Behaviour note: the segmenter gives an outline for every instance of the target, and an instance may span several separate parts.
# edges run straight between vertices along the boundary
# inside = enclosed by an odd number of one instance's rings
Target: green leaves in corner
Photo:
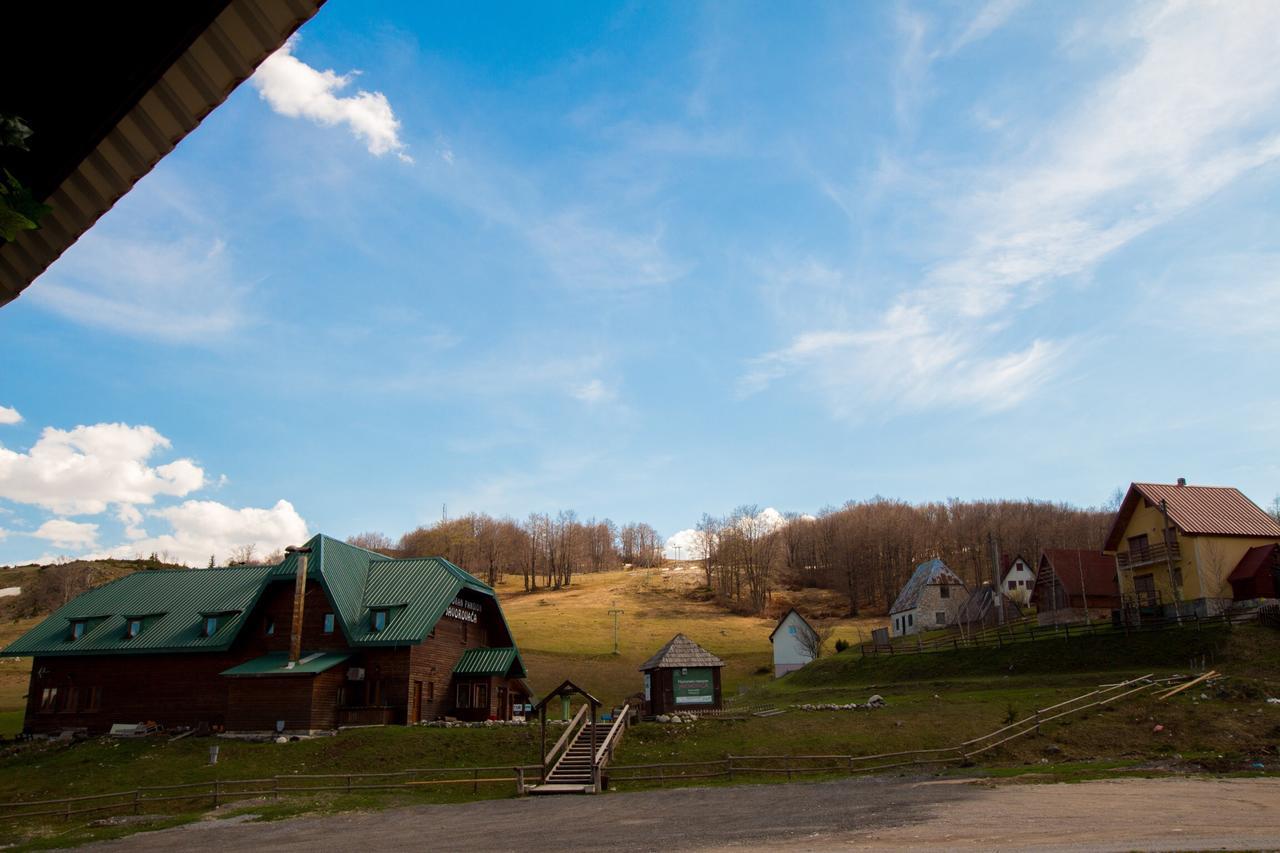
[[[6,169],[0,182],[0,237],[7,241],[13,241],[20,231],[37,229],[41,218],[53,209],[36,200],[28,189]]]

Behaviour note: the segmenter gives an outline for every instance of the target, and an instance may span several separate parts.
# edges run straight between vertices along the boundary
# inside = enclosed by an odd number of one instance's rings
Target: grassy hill
[[[537,692],[552,689],[567,677],[608,703],[617,703],[642,689],[642,677],[636,668],[680,631],[726,661],[723,688],[727,696],[771,680],[772,655],[769,637],[779,614],[794,604],[808,614],[842,613],[847,602],[826,590],[779,591],[765,617],[733,614],[706,598],[700,570],[689,564],[670,567],[576,575],[568,589],[523,592],[519,577],[507,577],[497,587],[502,605],[530,673],[530,683]],[[869,638],[871,628],[885,624],[885,618],[831,619],[836,628],[832,641],[841,638],[857,643],[860,636]],[[613,655],[613,609],[624,611],[619,617],[620,654]]]

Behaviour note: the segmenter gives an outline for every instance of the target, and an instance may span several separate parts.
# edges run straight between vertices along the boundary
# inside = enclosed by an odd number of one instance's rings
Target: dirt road
[[[592,797],[571,796],[495,801],[452,806],[430,806],[265,823],[212,821],[99,845],[97,849],[128,851],[265,849],[313,852],[340,849],[467,851],[615,850],[620,851],[685,850],[690,851],[944,849],[1068,851],[1250,849],[1280,849],[1280,779],[1136,779],[1071,784],[994,786],[950,780],[859,779],[825,783],[668,790]]]

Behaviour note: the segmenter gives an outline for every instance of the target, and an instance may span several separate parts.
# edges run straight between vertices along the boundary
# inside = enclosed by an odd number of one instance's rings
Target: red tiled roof
[[[1215,534],[1219,535],[1280,538],[1280,525],[1236,488],[1225,487],[1140,483],[1132,483],[1105,542],[1104,550],[1115,551],[1140,498],[1156,505],[1165,500],[1170,522],[1186,534]]]
[[[1047,563],[1068,595],[1080,596],[1083,579],[1084,594],[1090,597],[1116,597],[1119,593],[1116,578],[1116,566],[1114,557],[1098,551],[1079,549],[1044,549],[1040,564],[1042,572]],[[1037,590],[1042,586],[1042,578],[1037,578]]]

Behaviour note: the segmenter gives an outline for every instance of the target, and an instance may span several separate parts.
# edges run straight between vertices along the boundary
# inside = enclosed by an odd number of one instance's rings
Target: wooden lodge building
[[[79,728],[101,733],[116,723],[155,722],[165,727],[202,726],[233,732],[330,730],[342,725],[410,723],[450,716],[464,720],[507,719],[531,699],[522,661],[493,589],[443,558],[395,559],[318,535],[276,566],[137,572],[78,596],[0,653],[33,658],[24,730],[37,733]]]

